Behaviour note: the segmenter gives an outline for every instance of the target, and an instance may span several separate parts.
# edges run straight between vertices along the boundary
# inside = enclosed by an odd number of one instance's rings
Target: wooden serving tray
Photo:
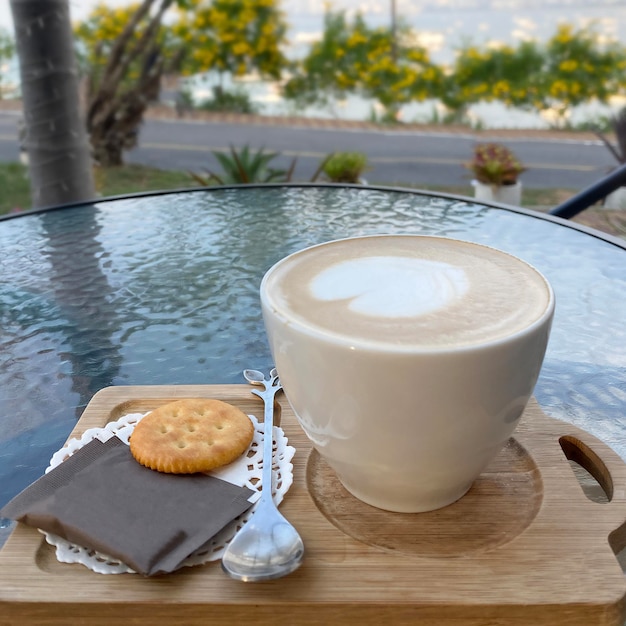
[[[152,579],[130,574],[98,575],[81,565],[60,564],[39,531],[19,524],[0,553],[0,624],[56,624],[81,623],[109,625],[117,620],[137,625],[275,623],[300,624],[415,624],[422,626],[479,625],[621,626],[626,616],[626,578],[614,554],[626,545],[626,464],[603,443],[572,425],[548,418],[533,400],[509,444],[461,501],[437,511],[417,514],[390,513],[369,507],[349,495],[306,439],[285,399],[281,396],[282,427],[297,451],[294,460],[294,482],[280,509],[297,527],[305,543],[305,559],[300,569],[286,578],[264,583],[242,583],[227,578],[217,561]],[[128,413],[147,411],[172,400],[187,397],[215,397],[237,405],[246,412],[262,416],[262,404],[247,385],[204,386],[110,387],[96,393],[70,437],[79,437],[87,428],[99,427]],[[567,459],[573,459],[596,476],[611,501],[603,503],[593,502],[584,493]]]

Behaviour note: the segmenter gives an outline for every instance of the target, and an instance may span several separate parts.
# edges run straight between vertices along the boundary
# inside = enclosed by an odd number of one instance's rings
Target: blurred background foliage
[[[186,76],[211,71],[233,78],[255,73],[278,84],[282,96],[298,105],[326,105],[331,99],[341,99],[353,94],[379,102],[384,112],[380,121],[396,122],[401,105],[431,99],[440,101],[447,109],[446,121],[464,121],[468,108],[476,103],[498,101],[507,106],[539,112],[551,110],[555,127],[564,125],[571,107],[595,101],[606,104],[610,97],[626,93],[626,47],[615,41],[608,41],[591,26],[578,28],[564,23],[546,42],[522,41],[517,46],[492,44],[480,46],[468,42],[457,48],[455,59],[448,67],[431,61],[428,50],[418,44],[418,33],[400,20],[396,27],[370,27],[361,13],[348,18],[345,11],[326,10],[322,39],[311,44],[307,54],[299,60],[288,60],[282,51],[287,41],[289,26],[277,0],[188,0],[173,7],[169,20],[160,23],[157,41],[170,62],[165,72]],[[138,4],[112,9],[102,4],[96,7],[89,18],[75,27],[77,46],[85,72],[96,76],[110,52],[108,48],[122,32]],[[254,111],[254,106],[242,105],[241,89],[230,98],[219,87],[211,109]],[[130,64],[125,81],[135,81],[141,69]],[[138,23],[133,36],[138,41],[143,35],[143,23]]]
[[[0,69],[5,67],[8,69],[9,65],[8,64],[15,54],[15,43],[11,34],[4,28],[0,27]],[[0,100],[9,94],[5,94],[6,87],[5,85],[7,82],[4,71],[0,71]]]
[[[260,112],[240,78],[256,77],[273,84],[279,94],[296,108],[312,105],[324,106],[353,95],[375,102],[378,106],[372,114],[375,122],[398,124],[403,105],[427,101],[439,103],[431,122],[469,123],[469,107],[484,102],[499,102],[505,106],[549,115],[554,128],[567,128],[570,110],[583,103],[609,103],[612,97],[626,95],[626,47],[600,34],[592,25],[578,28],[563,22],[547,41],[527,40],[515,45],[460,43],[450,64],[436,64],[419,41],[419,33],[398,18],[386,27],[371,27],[362,13],[350,14],[327,5],[322,34],[298,60],[286,57],[290,27],[279,0],[143,0],[114,8],[101,1],[84,20],[73,25],[75,51],[83,79],[87,131],[94,163],[105,169],[122,166],[124,151],[134,148],[147,107],[162,102],[163,84],[176,84],[176,111],[180,114],[193,108],[244,113]],[[208,74],[219,76],[209,100],[198,102],[179,79]],[[14,56],[15,47],[11,36],[0,31],[0,59]],[[614,119],[590,120],[588,129],[599,133],[615,131]]]

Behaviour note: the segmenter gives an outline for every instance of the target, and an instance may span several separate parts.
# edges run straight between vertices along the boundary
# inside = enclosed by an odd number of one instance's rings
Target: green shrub
[[[202,102],[195,107],[200,110],[215,112],[225,112],[249,114],[253,114],[258,113],[258,109],[252,102],[248,93],[240,89],[230,91],[224,90],[218,87],[213,87],[213,98]]]
[[[367,169],[367,156],[359,152],[339,152],[332,155],[328,158],[323,166],[323,172],[331,182],[356,183],[360,182],[361,175]]]

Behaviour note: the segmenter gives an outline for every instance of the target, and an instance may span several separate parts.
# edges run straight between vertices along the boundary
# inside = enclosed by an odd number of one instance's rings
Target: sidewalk
[[[366,121],[338,119],[310,118],[295,116],[273,116],[254,114],[222,113],[192,110],[186,112],[180,118],[170,105],[151,105],[146,112],[146,118],[159,119],[177,119],[213,123],[224,122],[255,125],[303,127],[310,128],[335,128],[359,130],[424,134],[447,134],[471,136],[484,141],[491,139],[503,140],[507,139],[548,140],[574,142],[599,142],[598,138],[591,132],[548,129],[490,129],[476,130],[464,125],[413,123],[403,123],[396,125],[384,125]],[[22,103],[18,100],[0,100],[0,111],[22,112]]]
[[[154,119],[176,119],[201,122],[216,123],[224,122],[241,124],[314,128],[346,129],[372,131],[425,134],[461,135],[474,137],[479,140],[487,141],[491,139],[505,140],[506,139],[549,140],[581,143],[586,142],[599,142],[598,138],[591,132],[544,129],[490,129],[476,130],[464,125],[403,123],[395,125],[384,125],[366,121],[338,119],[309,118],[294,116],[267,116],[256,114],[223,113],[192,110],[179,117],[171,106],[158,105],[149,107],[146,117]]]

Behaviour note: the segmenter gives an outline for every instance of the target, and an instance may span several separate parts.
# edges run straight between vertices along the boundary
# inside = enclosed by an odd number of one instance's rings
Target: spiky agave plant
[[[255,152],[251,151],[248,145],[239,150],[230,145],[230,155],[217,152],[212,152],[222,167],[223,173],[219,175],[207,169],[208,178],[190,171],[190,175],[203,186],[207,186],[213,183],[220,185],[280,182],[291,182],[298,157],[292,160],[288,169],[284,170],[270,167],[270,162],[279,155],[274,152],[265,152],[263,148]],[[321,163],[311,179],[313,183],[319,176],[325,163],[333,155],[331,154]]]
[[[264,183],[282,181],[290,179],[294,168],[296,159],[294,158],[289,169],[285,170],[270,167],[269,163],[278,155],[272,152],[267,152],[262,148],[255,152],[251,151],[248,145],[239,150],[230,145],[230,154],[212,152],[222,167],[223,173],[220,175],[207,169],[208,178],[195,174],[191,174],[197,181],[204,185],[214,182],[221,185],[234,184]]]

